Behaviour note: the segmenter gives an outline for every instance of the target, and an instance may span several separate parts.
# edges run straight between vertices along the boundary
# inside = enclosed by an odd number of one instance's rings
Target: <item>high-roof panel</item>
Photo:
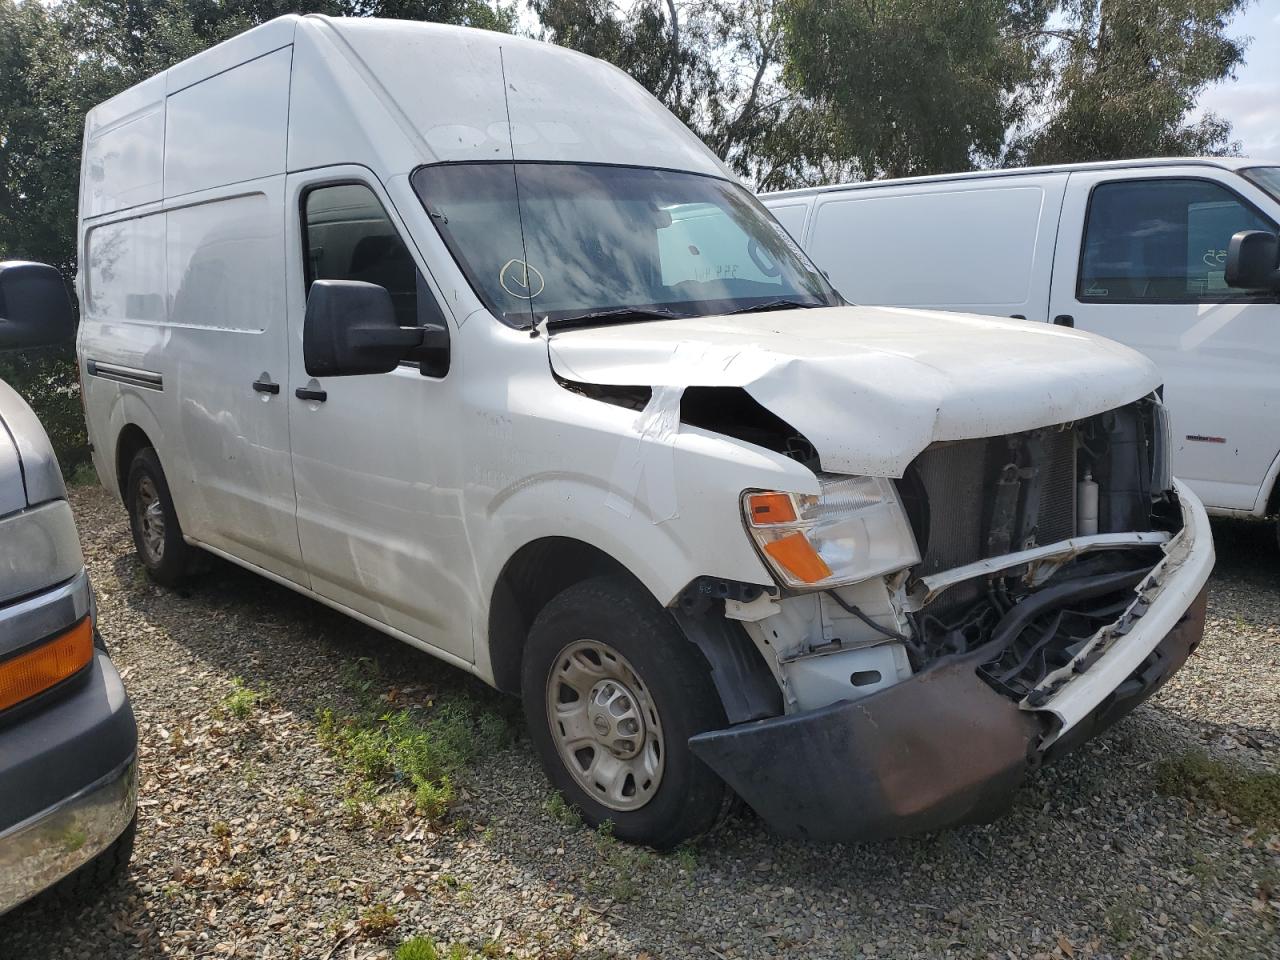
[[[601,61],[553,45],[492,32],[405,21],[317,18],[333,29],[377,90],[408,122],[428,154],[423,161],[494,160],[515,159],[612,163],[666,167],[720,175],[726,172],[711,152],[664,108],[626,74]]]

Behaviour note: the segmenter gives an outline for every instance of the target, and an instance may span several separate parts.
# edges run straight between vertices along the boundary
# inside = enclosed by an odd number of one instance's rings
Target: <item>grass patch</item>
[[[470,960],[479,956],[462,944],[455,944],[446,951],[441,949],[432,941],[424,937],[416,936],[399,945],[394,954],[394,960]]]
[[[247,686],[240,677],[235,677],[232,682],[233,687],[232,692],[223,699],[222,706],[229,715],[237,719],[243,720],[249,717],[266,695]]]
[[[320,741],[349,767],[353,780],[347,801],[348,811],[356,815],[385,808],[386,799],[397,803],[410,796],[418,813],[432,822],[442,820],[455,801],[455,777],[488,752],[507,746],[513,734],[507,719],[470,697],[460,696],[427,709],[409,708],[380,714],[369,708],[345,716],[323,709],[318,720]]]
[[[1119,897],[1104,911],[1104,926],[1112,938],[1120,944],[1127,944],[1135,938],[1141,928],[1142,918],[1136,899],[1130,895]]]
[[[602,881],[592,884],[595,893],[605,895],[620,903],[632,901],[640,895],[658,860],[655,854],[647,849],[619,842],[613,835],[613,825],[611,821],[604,821],[595,833],[595,845],[602,862],[604,877]]]
[[[363,936],[370,939],[380,939],[385,937],[398,925],[399,921],[394,910],[386,904],[376,903],[361,913],[356,922],[358,928]]]
[[[559,791],[553,791],[543,805],[543,810],[559,823],[567,827],[575,829],[581,826],[582,818],[578,811],[568,803]]]
[[[1240,819],[1244,824],[1261,829],[1280,829],[1280,773],[1251,770],[1237,765],[1216,760],[1201,751],[1190,751],[1179,756],[1160,761],[1156,768],[1156,788],[1165,795],[1183,797],[1194,802],[1209,803]]]
[[[687,873],[691,873],[697,868],[697,852],[695,847],[692,843],[686,842],[678,847],[674,853],[673,857],[679,869]]]

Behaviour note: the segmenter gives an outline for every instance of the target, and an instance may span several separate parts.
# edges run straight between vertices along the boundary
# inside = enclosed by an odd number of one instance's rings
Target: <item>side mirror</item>
[[[65,282],[57,270],[45,264],[21,261],[0,262],[0,350],[61,344],[71,341],[74,336],[74,313]]]
[[[1241,231],[1232,236],[1229,243],[1225,267],[1225,281],[1228,286],[1247,289],[1280,291],[1280,242],[1276,235],[1262,231]]]
[[[442,347],[447,357],[448,330],[436,324],[414,327],[398,326],[390,294],[385,287],[365,282],[341,280],[317,280],[312,283],[307,301],[303,333],[304,364],[307,374],[314,377],[364,375],[390,372],[403,360],[426,360],[429,353],[434,361]]]

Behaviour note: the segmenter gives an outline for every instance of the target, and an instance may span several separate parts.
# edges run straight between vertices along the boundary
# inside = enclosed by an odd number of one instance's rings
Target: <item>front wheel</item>
[[[666,850],[713,827],[726,807],[727,789],[721,780],[689,751],[688,739],[695,734],[723,727],[727,722],[706,661],[665,610],[639,586],[621,577],[605,577],[574,584],[552,600],[535,619],[524,653],[522,691],[529,732],[551,782],[593,827],[610,820],[616,837]]]

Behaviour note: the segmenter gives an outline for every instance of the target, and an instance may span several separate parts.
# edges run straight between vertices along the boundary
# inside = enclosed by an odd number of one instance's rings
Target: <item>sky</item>
[[[1237,69],[1235,81],[1228,80],[1205,91],[1199,100],[1199,108],[1217,113],[1232,123],[1232,139],[1241,141],[1243,155],[1254,158],[1280,160],[1280,0],[1257,0],[1233,22],[1228,32],[1234,36],[1248,35],[1254,37],[1245,55],[1245,64]]]

